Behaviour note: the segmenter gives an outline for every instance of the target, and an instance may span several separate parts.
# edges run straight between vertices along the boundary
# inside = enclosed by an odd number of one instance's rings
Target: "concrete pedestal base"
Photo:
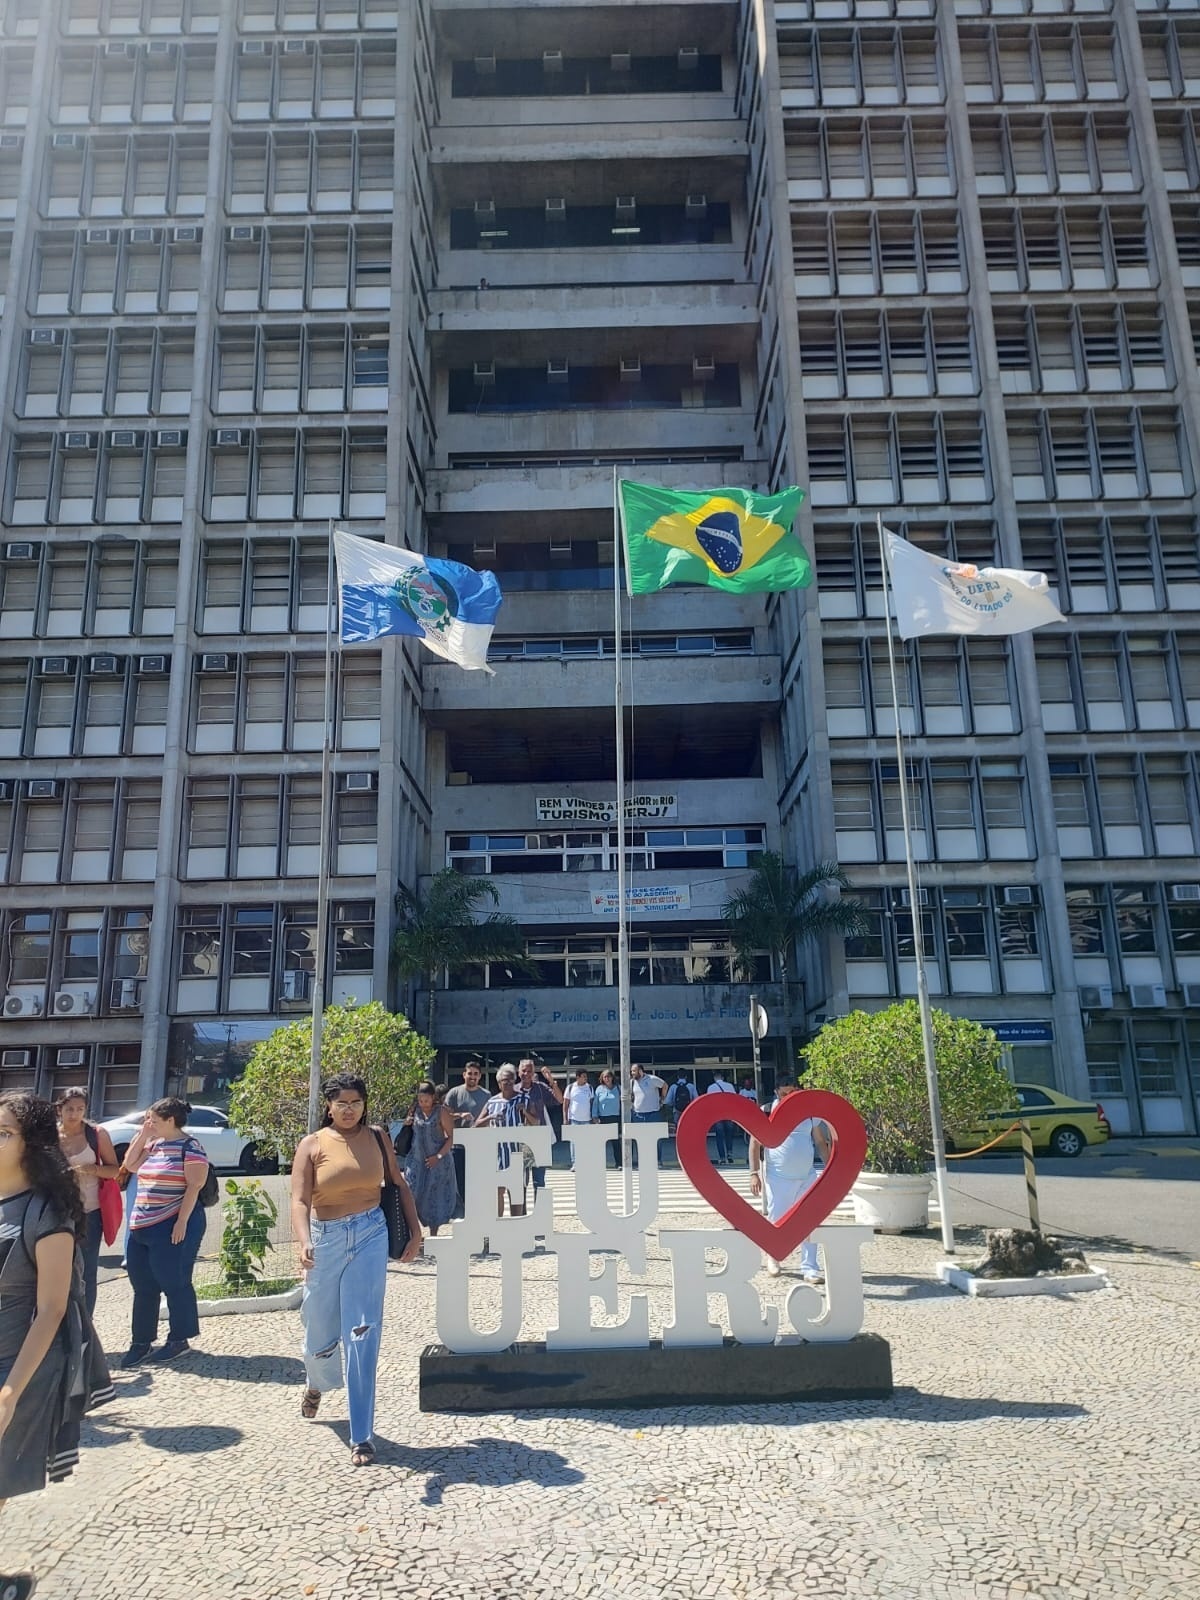
[[[542,1342],[521,1343],[489,1354],[454,1354],[440,1345],[426,1346],[420,1357],[419,1401],[422,1412],[476,1412],[571,1409],[633,1409],[705,1405],[743,1405],[891,1397],[893,1390],[890,1346],[876,1334],[861,1334],[844,1343],[783,1342],[771,1345],[742,1345],[729,1338],[717,1346],[665,1350],[659,1340],[642,1349],[549,1351]]]

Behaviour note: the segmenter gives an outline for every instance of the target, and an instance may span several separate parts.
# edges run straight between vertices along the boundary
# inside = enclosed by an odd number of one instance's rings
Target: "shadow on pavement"
[[[122,1420],[119,1415],[100,1411],[90,1416],[85,1423],[84,1448],[89,1450],[125,1444],[136,1437],[150,1448],[172,1454],[206,1454],[235,1446],[243,1440],[245,1434],[238,1428],[213,1425],[154,1426],[142,1427]]]
[[[652,1421],[645,1411],[571,1410],[572,1419],[639,1431],[661,1425],[673,1428],[745,1426],[749,1412],[765,1425],[780,1427],[873,1417],[916,1422],[953,1423],[1014,1419],[1046,1421],[1087,1417],[1087,1408],[1068,1403],[951,1396],[898,1386],[890,1399],[836,1400],[797,1403],[781,1402],[778,1406],[732,1407],[682,1407],[656,1412]],[[521,1411],[521,1417],[561,1421],[564,1411],[530,1409]]]
[[[454,1483],[491,1487],[530,1483],[544,1488],[581,1484],[586,1476],[555,1451],[530,1447],[506,1438],[480,1438],[463,1445],[421,1448],[401,1444],[376,1434],[376,1466],[395,1467],[427,1478],[422,1504],[440,1506],[445,1489]],[[345,1422],[336,1422],[331,1427],[349,1445],[349,1435]]]
[[[864,1294],[866,1299],[911,1300],[930,1298],[943,1299],[957,1296],[959,1292],[934,1280],[907,1275],[880,1273],[864,1273]],[[872,1292],[875,1285],[883,1286],[883,1292]],[[886,1293],[888,1285],[901,1292]]]
[[[193,1347],[187,1367],[203,1378],[216,1378],[249,1383],[300,1384],[305,1376],[304,1364],[298,1358],[273,1354],[239,1355],[235,1354],[211,1354]]]

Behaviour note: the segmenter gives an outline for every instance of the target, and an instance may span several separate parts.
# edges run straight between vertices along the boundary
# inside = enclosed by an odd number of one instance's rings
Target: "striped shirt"
[[[501,1093],[491,1097],[484,1109],[489,1124],[496,1126],[524,1126],[524,1113],[528,1106],[528,1101],[522,1094],[518,1093],[506,1100]],[[498,1148],[498,1168],[503,1171],[508,1168],[513,1154],[524,1149],[521,1144],[499,1143]]]
[[[149,1227],[178,1216],[186,1189],[185,1167],[205,1178],[208,1162],[203,1150],[195,1139],[185,1136],[176,1140],[159,1140],[150,1144],[136,1173],[137,1191],[129,1226],[134,1229]]]

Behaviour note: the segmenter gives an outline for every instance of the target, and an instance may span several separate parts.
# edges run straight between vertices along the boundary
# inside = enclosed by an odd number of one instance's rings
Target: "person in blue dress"
[[[459,1199],[455,1166],[452,1158],[454,1123],[451,1113],[443,1104],[437,1088],[430,1080],[418,1084],[416,1104],[406,1120],[412,1131],[412,1143],[405,1160],[404,1175],[411,1190],[420,1222],[434,1235],[453,1218]]]

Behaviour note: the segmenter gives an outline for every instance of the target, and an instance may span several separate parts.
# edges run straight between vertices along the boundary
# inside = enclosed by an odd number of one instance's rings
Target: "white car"
[[[234,1168],[250,1174],[262,1170],[266,1165],[257,1155],[255,1141],[247,1139],[231,1125],[226,1114],[214,1107],[193,1106],[185,1130],[201,1144],[214,1168]],[[133,1113],[99,1124],[110,1135],[119,1160],[123,1157],[126,1149],[142,1125],[143,1113]]]

